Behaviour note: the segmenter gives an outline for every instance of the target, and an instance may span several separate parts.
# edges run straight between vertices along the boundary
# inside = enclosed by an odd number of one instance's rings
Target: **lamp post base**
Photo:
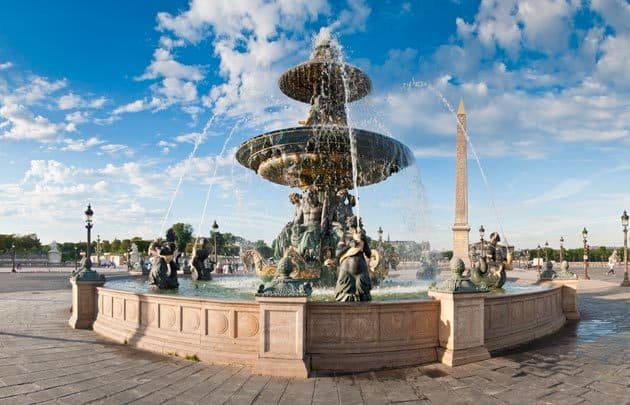
[[[630,287],[630,281],[626,276],[621,283],[620,286],[623,287]]]

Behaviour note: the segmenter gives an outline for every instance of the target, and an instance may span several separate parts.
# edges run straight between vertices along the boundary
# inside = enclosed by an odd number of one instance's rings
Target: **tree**
[[[112,253],[121,253],[121,241],[115,238],[111,243],[111,249]]]
[[[272,248],[268,246],[264,240],[258,240],[254,242],[254,247],[262,256],[267,258],[272,257],[273,257],[274,253],[274,252]]]
[[[136,237],[131,238],[131,242],[136,244],[138,251],[142,254],[146,254],[149,246],[151,242],[152,241],[144,240],[140,237]]]
[[[188,224],[181,223],[177,223],[171,226],[175,234],[176,240],[176,246],[179,252],[184,252],[186,248],[187,244],[193,241],[193,229],[192,225]]]

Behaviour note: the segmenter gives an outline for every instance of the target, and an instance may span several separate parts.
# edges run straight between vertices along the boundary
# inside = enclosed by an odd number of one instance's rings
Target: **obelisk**
[[[457,126],[456,151],[456,179],[455,202],[455,220],[452,228],[453,234],[453,258],[458,258],[464,261],[467,268],[471,268],[471,263],[469,255],[469,237],[470,227],[468,224],[468,214],[467,171],[467,141],[465,132],[466,130],[466,115],[464,107],[463,100],[460,99],[457,114],[458,125]]]

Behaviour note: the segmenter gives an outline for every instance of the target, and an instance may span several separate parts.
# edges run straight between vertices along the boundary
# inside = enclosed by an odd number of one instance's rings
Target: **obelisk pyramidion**
[[[452,228],[453,234],[453,257],[463,260],[467,268],[471,268],[471,263],[469,255],[469,237],[470,227],[468,224],[468,204],[467,181],[467,167],[466,122],[466,115],[464,107],[463,100],[460,99],[457,114],[458,123],[457,128],[456,153],[456,180],[455,203],[455,220]]]

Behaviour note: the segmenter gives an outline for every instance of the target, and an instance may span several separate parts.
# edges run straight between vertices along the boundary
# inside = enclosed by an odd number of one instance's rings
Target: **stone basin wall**
[[[306,378],[310,375],[333,372],[356,372],[410,366],[439,361],[452,366],[489,358],[488,352],[514,346],[554,332],[569,319],[576,319],[575,293],[577,284],[552,283],[544,290],[506,295],[432,293],[433,300],[389,302],[343,303],[307,302],[306,298],[266,297],[251,301],[222,300],[151,294],[142,294],[86,285],[76,282],[73,286],[73,316],[70,321],[73,327],[91,327],[100,335],[117,342],[168,355],[195,356],[202,361],[246,365],[263,374]],[[86,308],[95,302],[96,308]]]
[[[486,349],[492,351],[503,349],[527,342],[554,332],[561,328],[566,320],[562,305],[562,297],[563,287],[555,286],[547,290],[508,295],[488,296],[484,302],[484,340]]]
[[[208,300],[160,295],[146,295],[103,288],[97,288],[98,315],[93,326],[94,331],[101,335],[121,343],[126,343],[146,350],[183,357],[195,355],[203,361],[225,363],[235,363],[253,366],[257,360],[260,335],[259,305],[255,302]]]

